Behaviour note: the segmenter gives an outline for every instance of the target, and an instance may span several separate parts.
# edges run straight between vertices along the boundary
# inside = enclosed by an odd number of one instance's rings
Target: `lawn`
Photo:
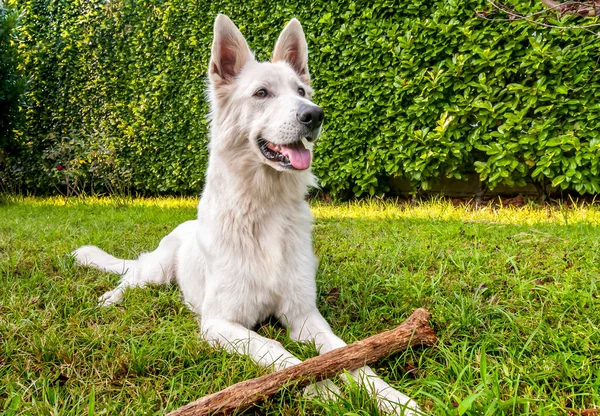
[[[439,415],[546,415],[600,408],[600,304],[597,285],[600,273],[600,208],[588,205],[545,207],[486,207],[479,209],[438,200],[410,205],[377,201],[342,204],[313,203],[315,249],[321,262],[318,275],[319,307],[337,334],[349,342],[392,328],[418,307],[428,307],[440,342],[433,348],[417,349],[389,357],[373,366],[383,378],[417,400],[428,413]],[[211,348],[199,338],[195,318],[185,307],[175,286],[128,290],[123,304],[108,308],[96,307],[97,298],[115,285],[119,277],[75,266],[69,252],[82,244],[94,244],[121,257],[135,257],[140,251],[153,249],[164,235],[184,220],[195,218],[195,199],[37,199],[9,197],[0,203],[0,411],[7,415],[162,414],[203,395],[266,372],[246,358]],[[376,414],[376,406],[363,391],[345,386],[337,403],[303,398],[294,388],[283,392],[248,413],[252,414],[289,415]],[[315,354],[314,347],[291,342],[282,328],[264,324],[258,332],[276,338],[303,360]]]

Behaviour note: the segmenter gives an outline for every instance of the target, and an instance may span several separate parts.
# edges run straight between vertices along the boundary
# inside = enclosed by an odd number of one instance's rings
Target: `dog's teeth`
[[[275,152],[279,152],[281,148],[281,146],[267,141],[266,144],[266,146],[270,149]]]

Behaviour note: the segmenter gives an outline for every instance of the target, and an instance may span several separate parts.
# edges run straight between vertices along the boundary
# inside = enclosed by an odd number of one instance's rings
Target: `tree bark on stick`
[[[431,315],[427,310],[421,308],[414,311],[410,317],[396,328],[370,337],[352,344],[332,351],[279,371],[256,378],[238,383],[218,392],[203,397],[168,414],[168,416],[194,416],[222,414],[228,414],[245,409],[257,403],[276,393],[281,387],[291,385],[301,387],[316,381],[331,378],[343,370],[354,370],[412,346],[417,346],[421,345],[430,346],[436,342],[436,336],[428,321]]]

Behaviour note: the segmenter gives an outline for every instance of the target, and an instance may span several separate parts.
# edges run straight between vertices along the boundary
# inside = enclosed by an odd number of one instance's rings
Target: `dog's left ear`
[[[284,61],[288,63],[300,77],[304,82],[309,83],[310,79],[308,68],[308,47],[302,27],[299,21],[294,18],[288,24],[281,33],[278,39],[273,52],[272,62]]]

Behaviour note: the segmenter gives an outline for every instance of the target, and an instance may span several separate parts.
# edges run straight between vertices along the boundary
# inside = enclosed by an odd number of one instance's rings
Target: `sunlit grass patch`
[[[549,205],[541,207],[532,203],[519,207],[514,206],[488,205],[477,208],[472,204],[455,204],[449,199],[435,199],[410,203],[404,200],[384,200],[372,199],[346,203],[332,204],[324,204],[316,200],[313,205],[313,212],[317,218],[335,217],[340,218],[399,218],[404,218],[436,220],[453,220],[485,222],[520,225],[530,225],[540,223],[565,224],[583,222],[593,225],[600,225],[600,208],[596,205],[582,203],[576,204],[575,208],[558,205]]]

